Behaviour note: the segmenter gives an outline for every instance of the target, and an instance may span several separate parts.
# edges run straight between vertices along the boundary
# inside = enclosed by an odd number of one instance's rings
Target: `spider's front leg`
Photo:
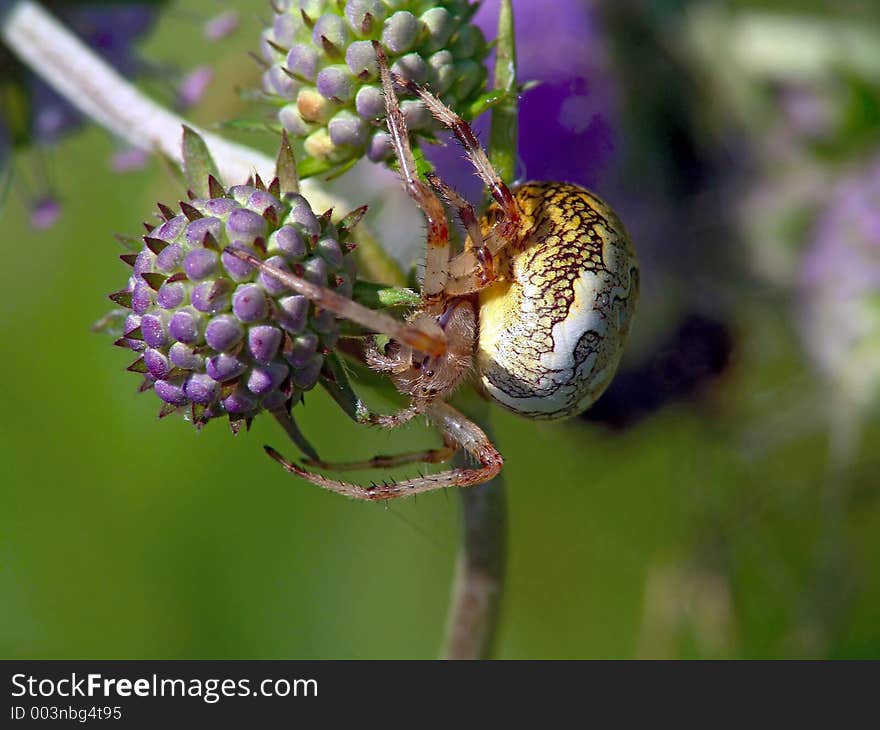
[[[328,478],[311,472],[285,459],[274,449],[265,447],[268,454],[277,461],[288,471],[330,491],[354,498],[373,501],[399,498],[450,487],[468,487],[484,483],[495,477],[503,467],[503,458],[482,430],[474,423],[446,403],[438,402],[427,408],[426,414],[431,422],[440,432],[448,447],[462,448],[481,465],[476,468],[457,468],[398,482],[385,482],[367,487],[353,483]]]

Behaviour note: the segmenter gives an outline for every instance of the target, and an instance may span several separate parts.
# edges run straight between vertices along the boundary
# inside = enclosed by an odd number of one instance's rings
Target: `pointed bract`
[[[220,177],[215,163],[203,138],[197,132],[187,125],[183,125],[182,146],[183,168],[184,175],[188,188],[194,192],[196,198],[207,198],[212,197],[208,182],[208,176],[212,176],[217,179]]]

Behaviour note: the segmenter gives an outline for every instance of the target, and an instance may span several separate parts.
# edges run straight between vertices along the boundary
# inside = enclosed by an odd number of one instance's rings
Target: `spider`
[[[402,322],[272,266],[244,250],[226,249],[321,307],[391,339],[382,349],[373,341],[366,350],[367,365],[388,375],[400,393],[409,397],[409,406],[390,416],[368,416],[360,419],[392,429],[421,414],[441,433],[445,447],[356,463],[335,464],[309,459],[305,463],[324,469],[382,468],[412,463],[441,463],[461,448],[480,464],[368,487],[312,473],[266,446],[267,452],[290,472],[331,491],[366,500],[392,499],[452,486],[465,487],[487,482],[502,470],[503,458],[482,429],[446,402],[457,387],[470,378],[487,397],[511,411],[533,419],[558,419],[578,414],[594,402],[609,384],[619,361],[638,295],[638,265],[631,241],[618,217],[602,200],[579,186],[561,182],[531,182],[509,187],[500,179],[469,125],[430,92],[411,81],[392,75],[382,50],[374,42],[385,100],[387,125],[405,189],[424,214],[427,223],[425,268],[419,307]],[[434,175],[427,175],[430,186],[419,177],[395,90],[395,83],[418,95],[436,118],[453,132],[494,200],[485,214],[478,218],[472,206]],[[454,208],[467,234],[462,252],[452,253],[446,212],[438,193]]]

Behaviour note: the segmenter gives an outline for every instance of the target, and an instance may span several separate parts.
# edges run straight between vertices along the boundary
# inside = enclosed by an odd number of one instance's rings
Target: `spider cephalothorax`
[[[369,488],[316,475],[268,450],[285,468],[325,488],[361,499],[388,499],[450,486],[471,486],[491,479],[502,467],[503,459],[481,429],[445,402],[457,387],[472,376],[483,394],[510,410],[530,418],[551,419],[576,415],[594,402],[609,384],[619,361],[638,295],[638,267],[630,239],[616,214],[596,196],[572,183],[530,182],[509,189],[497,175],[469,126],[423,87],[391,76],[383,52],[377,47],[389,131],[406,190],[426,215],[427,248],[420,306],[402,323],[269,265],[253,254],[231,251],[300,294],[310,297],[316,305],[392,338],[384,347],[368,346],[366,357],[369,367],[388,374],[399,391],[411,399],[408,408],[390,416],[364,416],[364,420],[391,428],[422,414],[440,431],[446,447],[397,457],[380,457],[356,464],[332,464],[309,459],[310,465],[337,469],[393,466],[406,463],[443,461],[461,447],[480,463],[479,468],[453,470]],[[469,204],[433,175],[426,184],[418,175],[393,83],[401,84],[420,97],[432,114],[454,132],[495,201],[480,219]],[[455,208],[468,235],[462,251],[453,254],[445,210],[434,188]]]

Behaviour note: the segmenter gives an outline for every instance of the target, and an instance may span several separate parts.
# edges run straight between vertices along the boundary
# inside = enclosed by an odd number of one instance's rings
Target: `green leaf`
[[[372,309],[402,306],[410,307],[418,305],[421,300],[419,294],[409,288],[392,287],[363,280],[358,280],[354,286],[352,299]]]
[[[220,180],[219,172],[202,137],[190,127],[183,125],[183,140],[182,145],[183,169],[187,188],[201,198],[208,198],[210,195],[208,183],[208,176],[213,175],[216,179]]]
[[[516,94],[516,60],[514,23],[512,9],[510,0],[502,0],[499,11],[498,32],[494,78],[494,90],[504,96],[493,109],[490,133],[489,157],[493,165],[503,180],[511,183],[515,174],[517,150],[518,118],[518,102]]]

